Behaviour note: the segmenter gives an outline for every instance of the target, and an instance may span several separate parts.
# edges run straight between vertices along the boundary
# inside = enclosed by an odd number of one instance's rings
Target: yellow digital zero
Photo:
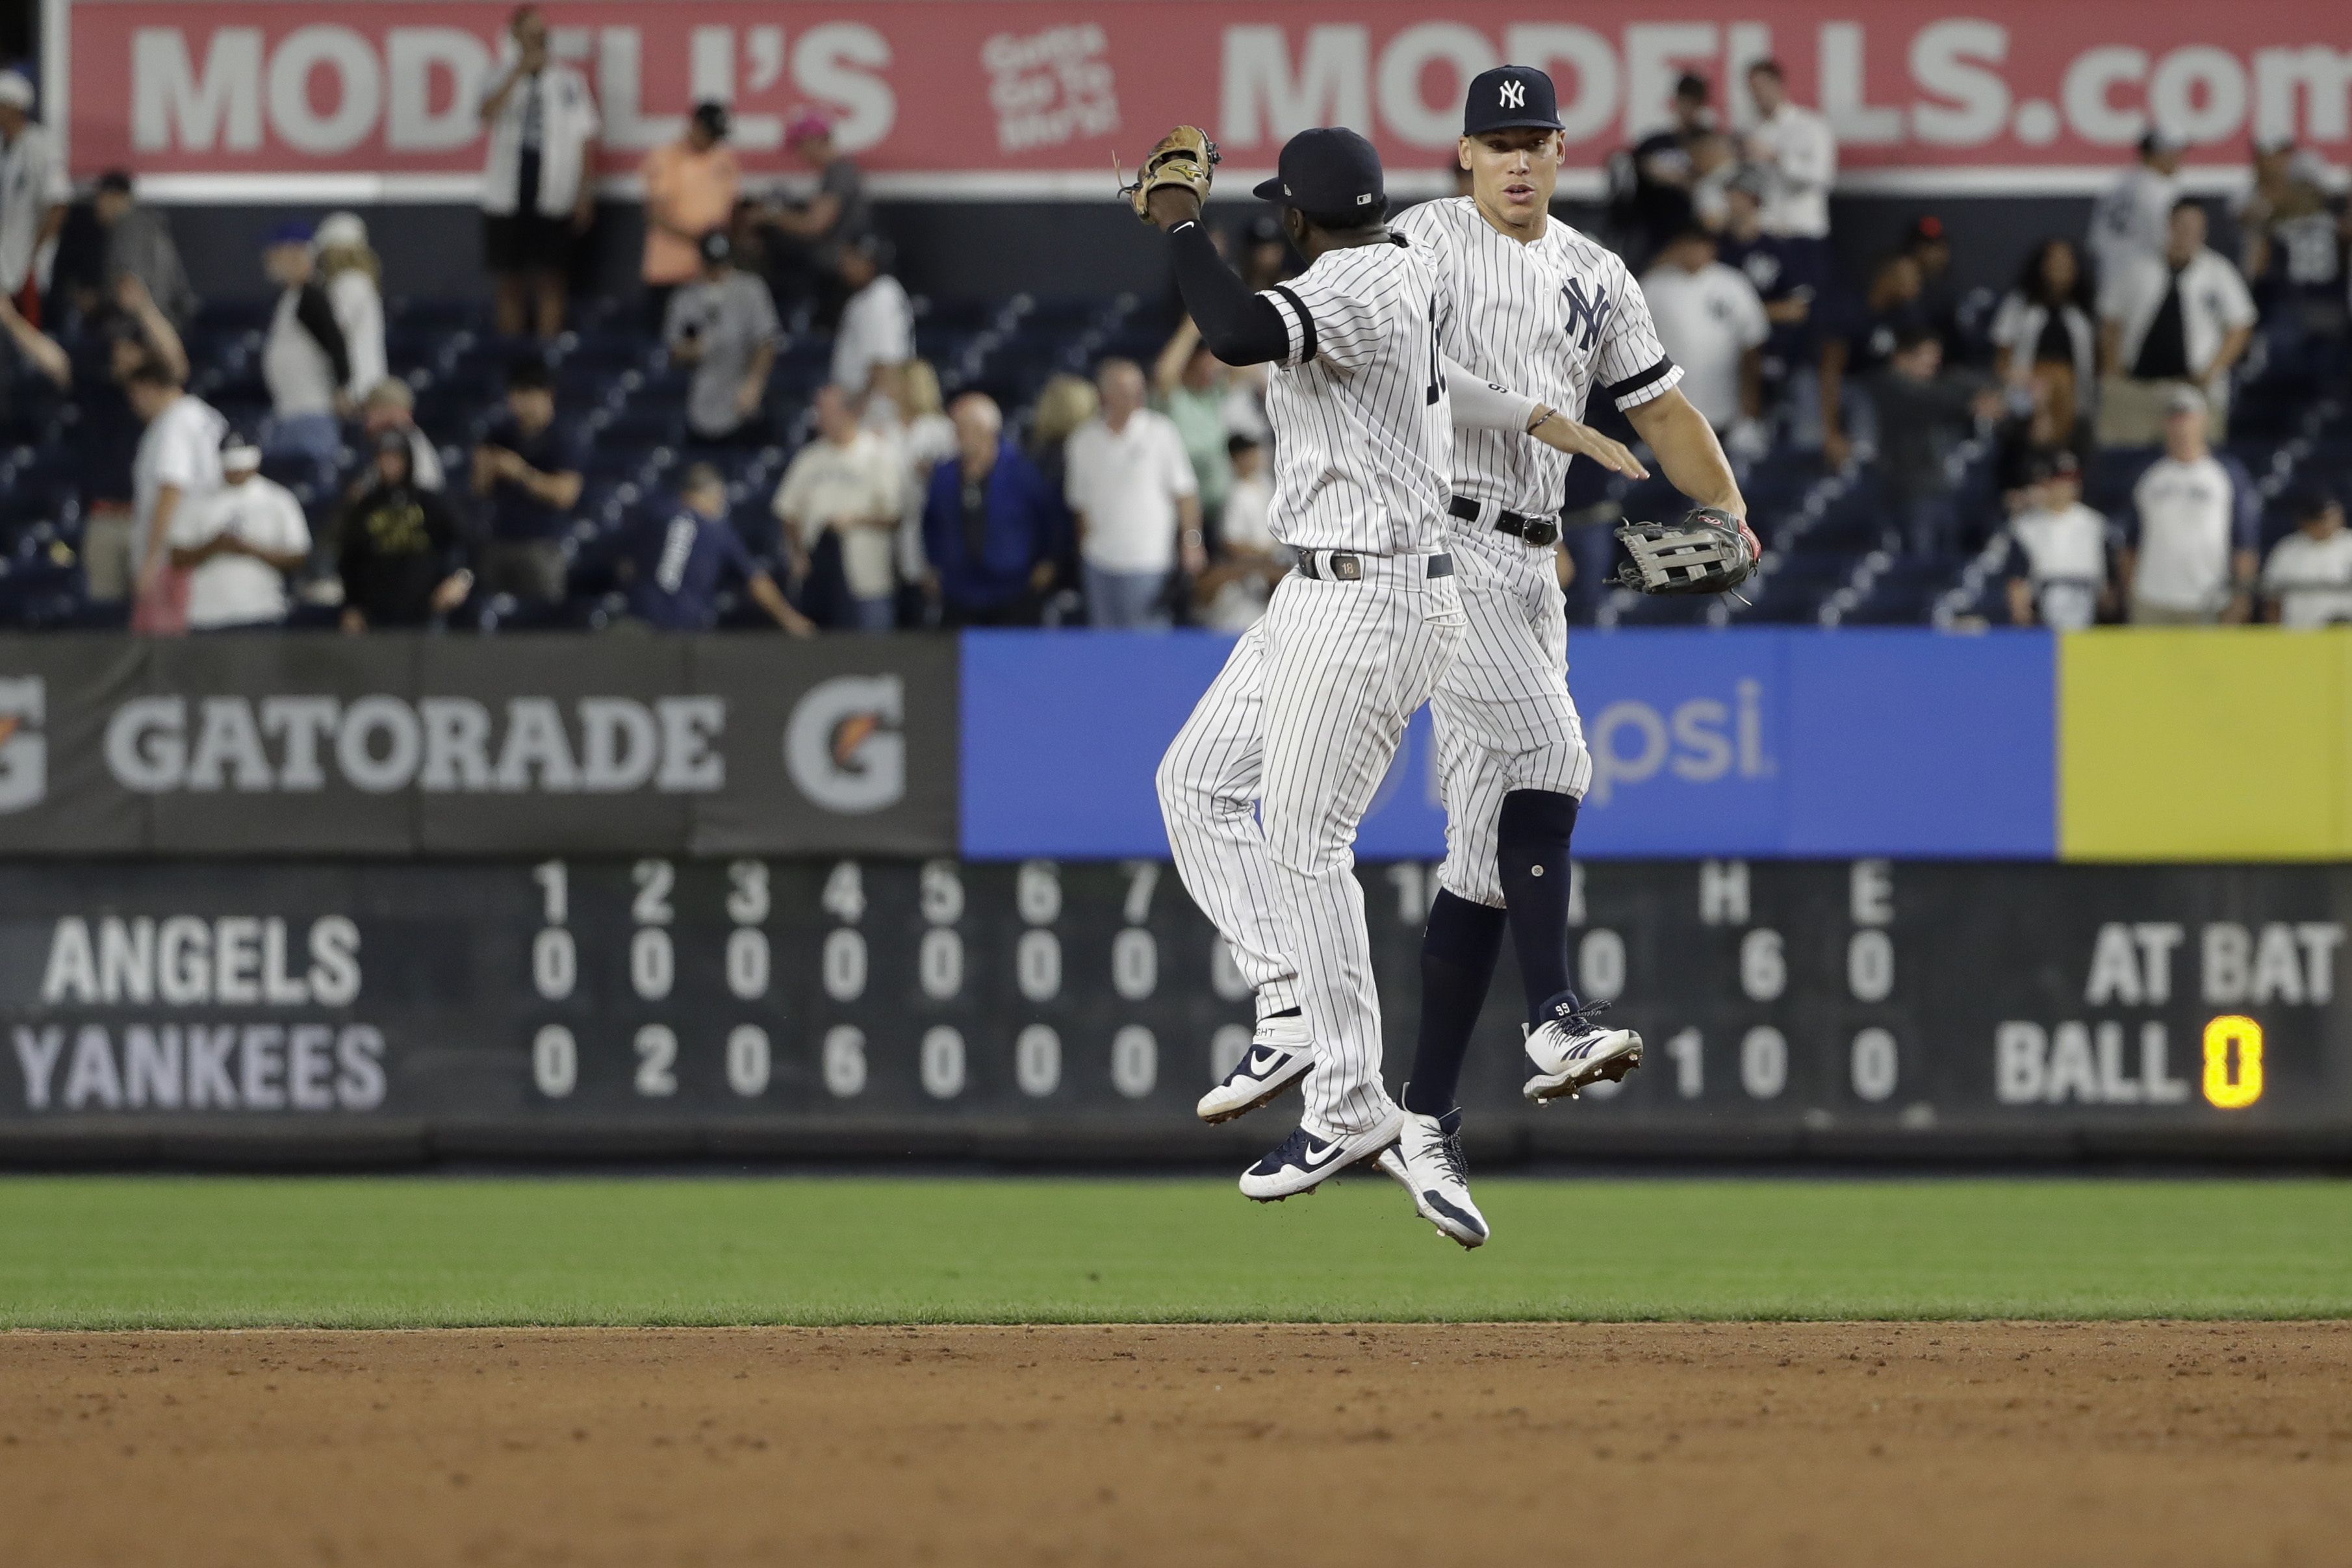
[[[2206,1027],[2202,1038],[2203,1063],[2202,1088],[2205,1098],[2217,1108],[2233,1110],[2251,1106],[2260,1099],[2263,1090],[2263,1028],[2255,1019],[2239,1015],[2215,1017]]]

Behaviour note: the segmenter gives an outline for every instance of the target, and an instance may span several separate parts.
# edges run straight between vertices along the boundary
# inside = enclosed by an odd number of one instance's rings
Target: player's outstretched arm
[[[1588,456],[1609,469],[1636,479],[1648,477],[1647,471],[1626,447],[1531,398],[1482,379],[1450,358],[1441,355],[1454,425],[1461,428],[1517,431],[1564,452]]]
[[[1740,520],[1746,529],[1748,508],[1729,464],[1708,422],[1677,388],[1624,410],[1627,419],[1657,457],[1668,480],[1697,506],[1719,509]]]

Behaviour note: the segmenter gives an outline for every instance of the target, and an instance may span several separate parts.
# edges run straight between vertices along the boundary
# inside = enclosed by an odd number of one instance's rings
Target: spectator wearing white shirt
[[[2315,489],[2296,497],[2289,512],[2299,527],[2273,549],[2263,569],[2261,581],[2266,620],[2286,627],[2302,629],[2352,622],[2352,530],[2347,529],[2343,505],[2333,494]]]
[[[1661,342],[1672,361],[1684,369],[1684,393],[1718,434],[1728,437],[1737,426],[1742,433],[1738,444],[1752,450],[1759,444],[1748,430],[1759,426],[1762,413],[1762,349],[1771,327],[1756,287],[1744,274],[1717,261],[1715,236],[1694,225],[1675,235],[1640,282]]]
[[[319,275],[344,340],[350,367],[341,390],[350,407],[358,409],[388,374],[384,310],[381,292],[381,260],[370,246],[365,223],[354,214],[340,211],[322,219],[310,239]]]
[[[2054,630],[2077,630],[2093,625],[2112,595],[2108,576],[2106,519],[2081,501],[2079,464],[2073,454],[2062,449],[2042,455],[2035,463],[2025,507],[2009,521],[2007,595],[2011,622],[2020,626],[2043,625]]]
[[[12,299],[19,314],[35,328],[42,326],[41,289],[67,216],[71,190],[62,161],[47,128],[30,118],[36,100],[32,83],[19,72],[0,70],[0,292]]]
[[[2097,433],[2103,445],[2150,444],[2169,412],[2168,389],[2184,384],[2200,392],[2210,412],[2210,437],[2219,441],[2225,432],[2229,371],[2246,351],[2258,312],[2237,267],[2206,245],[2207,218],[2201,206],[2184,200],[2173,208],[2167,246],[2159,255],[2135,254],[2119,262],[2099,288],[2103,385]]]
[[[352,354],[337,311],[320,275],[310,231],[298,222],[288,222],[272,231],[263,256],[265,273],[280,291],[262,348],[261,371],[272,400],[272,413],[263,426],[261,444],[267,457],[308,465],[310,483],[331,485],[341,445],[338,415],[352,406],[348,390],[353,372]]]
[[[1761,217],[1764,232],[1799,244],[1789,248],[1802,255],[1801,282],[1818,288],[1826,277],[1831,193],[1837,175],[1838,148],[1827,119],[1790,100],[1781,65],[1769,58],[1749,67],[1746,79],[1759,119],[1745,139],[1746,162],[1761,169],[1766,182]]]
[[[1202,625],[1230,633],[1245,631],[1263,614],[1275,586],[1292,565],[1294,554],[1273,537],[1269,523],[1273,489],[1267,472],[1267,447],[1244,434],[1228,437],[1227,455],[1232,475],[1221,516],[1219,555],[1201,576],[1194,591]]]
[[[282,625],[288,611],[285,576],[304,565],[311,540],[300,504],[282,486],[258,474],[261,454],[253,444],[232,433],[219,449],[220,487],[175,508],[169,533],[171,564],[187,573],[186,623],[191,632],[267,629]]]
[[[2142,475],[2133,489],[2132,540],[2123,553],[2121,575],[2130,594],[2132,622],[2146,625],[2185,625],[2242,622],[2249,619],[2255,575],[2259,498],[2242,466],[2210,449],[2205,401],[2192,386],[2174,386],[2166,397],[2164,425],[2166,453]]]
[[[1187,572],[1197,574],[1204,566],[1197,480],[1177,428],[1169,418],[1144,406],[1145,381],[1139,367],[1126,359],[1109,359],[1098,368],[1097,381],[1102,413],[1072,433],[1066,450],[1066,497],[1076,522],[1089,622],[1099,629],[1165,626],[1164,601],[1171,573],[1181,559]]]
[[[900,374],[915,352],[913,304],[900,282],[887,271],[887,249],[877,236],[866,235],[843,246],[838,262],[840,276],[849,293],[835,338],[830,372],[831,382],[858,402],[872,423],[896,423]]]
[[[2170,215],[2180,196],[2179,174],[2182,143],[2161,129],[2149,131],[2139,141],[2137,162],[2120,172],[2094,203],[2086,236],[2087,248],[2103,286],[2125,262],[2137,256],[2159,256],[2167,247]]]
[[[130,566],[134,584],[132,630],[142,632],[178,631],[184,625],[184,611],[170,576],[168,542],[179,509],[209,495],[221,482],[220,446],[227,423],[215,409],[184,390],[177,366],[152,358],[132,369],[125,378],[126,395],[144,427],[132,467],[133,517]]]
[[[478,120],[488,132],[482,193],[485,256],[496,283],[496,320],[500,334],[513,339],[532,330],[544,340],[562,331],[568,273],[573,248],[593,220],[594,190],[589,151],[603,127],[583,75],[551,57],[547,25],[536,5],[523,5],[512,13],[500,69],[479,105]]]
[[[1995,348],[1995,375],[2016,394],[2031,393],[2037,378],[2051,383],[2051,394],[2072,404],[2082,417],[2091,415],[2096,405],[2098,332],[2089,283],[2073,243],[2061,237],[2044,240],[2029,256],[2017,283],[1997,306],[1987,335]]]
[[[797,561],[813,566],[805,593],[810,618],[831,629],[887,632],[896,623],[896,538],[902,518],[902,460],[896,447],[877,432],[860,426],[855,405],[843,387],[829,385],[819,388],[814,403],[820,435],[795,455],[773,497],[772,510],[787,529],[787,543]],[[833,582],[829,556],[820,560],[820,549],[829,536],[836,551],[845,595]]]

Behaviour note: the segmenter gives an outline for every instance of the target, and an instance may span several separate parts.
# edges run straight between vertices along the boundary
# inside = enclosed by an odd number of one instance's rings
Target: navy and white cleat
[[[1421,1217],[1433,1224],[1440,1234],[1471,1249],[1487,1241],[1491,1231],[1467,1188],[1467,1168],[1460,1140],[1461,1111],[1457,1108],[1438,1118],[1409,1113],[1398,1143],[1377,1156],[1380,1168],[1405,1187]]]
[[[1527,1034],[1526,1051],[1536,1071],[1522,1088],[1526,1100],[1540,1103],[1559,1097],[1576,1098],[1580,1088],[1600,1079],[1618,1082],[1641,1064],[1643,1042],[1638,1033],[1629,1030],[1603,1028],[1591,1020],[1610,1005],[1605,1001],[1580,1006],[1566,1000],[1556,1004],[1552,1016]]]
[[[1213,1124],[1234,1119],[1272,1101],[1307,1072],[1314,1063],[1313,1044],[1303,1015],[1291,1014],[1258,1019],[1251,1045],[1225,1078],[1199,1100],[1196,1112],[1202,1122]]]
[[[1302,1126],[1241,1176],[1239,1183],[1241,1193],[1255,1201],[1277,1201],[1310,1190],[1348,1166],[1374,1157],[1396,1143],[1406,1116],[1401,1109],[1392,1109],[1373,1130],[1359,1134],[1343,1134],[1326,1141]]]

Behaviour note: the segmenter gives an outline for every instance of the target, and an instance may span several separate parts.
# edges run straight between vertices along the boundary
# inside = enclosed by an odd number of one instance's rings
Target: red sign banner
[[[1102,195],[1115,152],[1131,162],[1171,123],[1202,122],[1223,145],[1229,173],[1269,168],[1285,137],[1310,124],[1348,123],[1373,137],[1402,188],[1448,165],[1468,78],[1505,59],[1540,66],[1555,76],[1574,165],[1589,189],[1606,153],[1663,122],[1674,78],[1687,69],[1710,77],[1740,119],[1744,66],[1769,56],[1782,60],[1797,101],[1822,109],[1838,131],[1848,188],[2011,192],[2080,189],[2116,165],[2152,123],[2191,142],[2189,166],[2242,165],[2252,139],[2289,136],[2341,162],[2352,155],[2352,57],[2337,8],[2311,0],[2245,0],[2227,7],[2042,6],[1996,0],[1961,16],[1882,0],[1839,7],[1696,3],[1654,21],[1444,11],[1439,1],[869,0],[841,4],[559,0],[545,5],[557,55],[583,71],[604,120],[600,171],[624,176],[704,97],[730,101],[747,170],[785,172],[784,123],[798,106],[823,108],[886,193]],[[127,166],[183,196],[299,191],[305,177],[370,177],[384,193],[462,198],[484,155],[475,107],[496,66],[509,5],[472,0],[51,0],[46,116],[64,127],[75,174]]]

